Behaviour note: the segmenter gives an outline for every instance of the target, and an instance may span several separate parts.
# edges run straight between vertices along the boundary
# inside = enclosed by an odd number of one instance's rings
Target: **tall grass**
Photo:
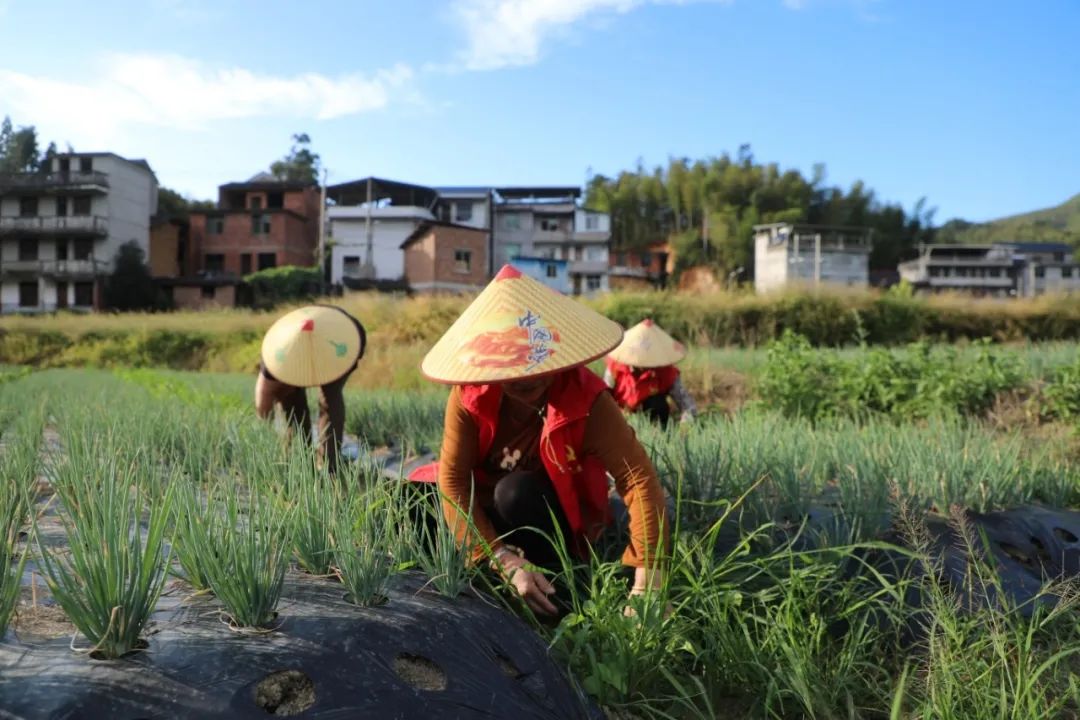
[[[32,408],[6,427],[0,438],[3,447],[0,451],[0,638],[4,634],[19,597],[22,575],[30,548],[29,536],[34,493],[31,489],[35,483],[39,464],[39,447],[42,435],[44,407]],[[21,552],[18,548],[20,535],[27,527],[27,541]]]

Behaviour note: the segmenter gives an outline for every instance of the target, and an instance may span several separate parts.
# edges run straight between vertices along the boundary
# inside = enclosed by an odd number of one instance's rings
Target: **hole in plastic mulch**
[[[314,683],[308,675],[298,670],[285,670],[270,674],[255,686],[255,704],[269,714],[277,716],[288,716],[300,714],[315,704],[315,690]]]
[[[401,653],[394,659],[393,668],[400,678],[417,689],[429,691],[444,691],[447,686],[447,678],[445,672],[433,661],[423,656]]]

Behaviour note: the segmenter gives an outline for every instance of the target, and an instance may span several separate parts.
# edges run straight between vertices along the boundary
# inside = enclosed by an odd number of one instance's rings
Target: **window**
[[[1045,268],[1042,266],[1037,266],[1034,271],[1035,277],[1037,278],[1041,278],[1045,277]]]
[[[559,218],[547,217],[540,217],[539,220],[540,230],[546,232],[556,232],[560,230]]]
[[[91,173],[93,168],[92,163],[92,158],[88,157],[82,157],[79,162],[80,168],[80,172],[85,173]]]
[[[1070,266],[1063,266],[1061,269],[1061,274],[1062,278],[1073,278],[1073,268]]]
[[[203,285],[201,288],[201,297],[204,299],[214,299],[216,291],[216,287],[209,285]]]
[[[589,291],[598,291],[601,286],[601,275],[586,275],[586,289]]]
[[[520,230],[521,226],[521,222],[520,215],[515,213],[503,215],[502,222],[502,228],[508,230]]]
[[[601,262],[607,260],[607,251],[605,247],[599,246],[591,246],[585,248],[585,260],[593,262]]]
[[[460,273],[469,273],[471,270],[471,251],[467,250],[455,250],[454,261],[455,259],[455,272]]]
[[[546,278],[557,278],[557,266],[554,264],[546,264]]]
[[[521,244],[506,244],[504,247],[505,256],[507,259],[511,259],[520,255],[521,251]]]
[[[252,253],[242,253],[240,257],[241,263],[241,275],[247,275],[251,273],[252,261]]]
[[[276,253],[258,253],[258,269],[259,271],[276,267]]]
[[[66,308],[68,305],[68,286],[66,282],[60,281],[56,283],[56,304],[58,308]]]
[[[224,229],[224,218],[220,217],[209,217],[207,220],[207,234],[222,234]]]
[[[454,202],[454,218],[455,222],[467,222],[471,220],[473,215],[473,204],[470,202]]]
[[[263,214],[254,214],[252,217],[252,225],[251,230],[252,234],[269,234],[270,230],[270,216]]]
[[[94,286],[92,282],[76,282],[74,285],[74,305],[82,307],[91,307],[94,303]]]
[[[599,217],[595,215],[589,214],[586,217],[586,230],[595,230],[599,229]]]
[[[258,210],[262,209],[262,204],[263,198],[260,196],[251,196],[249,199],[249,208],[252,210]]]
[[[37,281],[19,282],[19,307],[37,307],[39,303],[39,287]]]
[[[67,260],[68,254],[67,252],[68,248],[67,240],[59,237],[56,241],[56,247],[55,251],[57,260]]]
[[[56,215],[62,217],[68,215],[68,202],[66,197],[60,196],[56,198]]]
[[[643,252],[640,256],[641,263],[642,267],[650,267],[652,263],[652,258],[651,253],[647,252]]]
[[[224,272],[224,254],[216,253],[206,254],[204,258],[204,270],[210,273],[219,273]]]
[[[18,260],[23,261],[34,261],[38,260],[38,241],[34,238],[20,238],[18,246]]]
[[[75,239],[73,245],[73,254],[75,260],[86,260],[91,259],[93,247],[93,243],[92,240],[86,239]]]
[[[19,204],[19,213],[20,217],[36,217],[38,212],[38,198],[33,196],[20,197]]]
[[[70,158],[66,157],[59,159],[59,172],[66,173],[70,171]]]
[[[360,268],[360,260],[358,256],[346,256],[343,260],[343,274],[347,276],[358,276]]]
[[[284,207],[283,200],[283,193],[279,192],[273,192],[267,194],[267,207],[273,209],[280,209]]]
[[[74,197],[72,203],[73,209],[72,214],[85,216],[91,214],[91,197],[88,195]]]
[[[1000,277],[1000,268],[989,268],[989,277],[994,278]]]

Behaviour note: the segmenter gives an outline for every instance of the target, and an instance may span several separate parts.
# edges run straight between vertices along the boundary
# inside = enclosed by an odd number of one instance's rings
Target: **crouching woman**
[[[474,561],[490,560],[538,615],[556,615],[555,589],[543,571],[556,573],[562,568],[555,545],[533,528],[553,537],[561,534],[577,559],[587,558],[589,547],[610,523],[608,472],[630,513],[630,527],[622,562],[635,569],[631,595],[641,594],[662,584],[662,556],[669,543],[664,496],[652,463],[603,382],[585,366],[611,350],[623,336],[620,326],[506,265],[423,359],[422,371],[429,379],[454,385],[447,403],[443,441],[436,474],[430,466],[413,475],[415,479],[436,477],[445,516],[461,542],[470,544]]]
[[[627,331],[621,343],[606,358],[605,380],[620,407],[631,413],[642,412],[651,420],[667,428],[671,410],[669,400],[673,402],[680,413],[680,423],[692,422],[697,413],[696,405],[680,380],[680,374],[675,365],[685,357],[686,349],[650,319],[646,319]]]

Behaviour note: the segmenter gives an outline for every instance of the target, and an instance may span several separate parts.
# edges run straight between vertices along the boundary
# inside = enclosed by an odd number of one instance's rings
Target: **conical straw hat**
[[[546,375],[591,361],[603,356],[618,344],[622,336],[622,329],[618,324],[527,276],[507,264],[437,342],[422,361],[421,370],[428,379],[449,384],[486,384]]]
[[[339,379],[356,365],[362,350],[360,333],[352,319],[341,309],[325,306],[306,306],[288,313],[274,323],[264,337],[261,349],[262,361],[268,372],[279,381],[299,387],[310,387],[324,385]]]
[[[609,354],[610,358],[621,364],[641,368],[662,367],[672,365],[682,360],[686,354],[686,347],[674,339],[650,319],[645,319],[626,332],[621,343]]]

